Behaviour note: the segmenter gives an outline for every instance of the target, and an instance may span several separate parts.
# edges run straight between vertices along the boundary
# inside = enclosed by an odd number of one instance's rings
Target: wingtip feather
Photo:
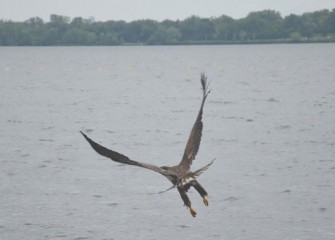
[[[87,135],[85,134],[81,131],[80,132],[86,140],[87,139],[88,139]]]
[[[207,82],[207,78],[206,74],[202,72],[201,75],[201,83],[203,91],[204,96],[207,97],[207,96],[210,92],[212,90],[208,90],[209,84],[209,82]]]
[[[207,86],[207,75],[206,77],[205,73],[201,73],[201,82],[203,90],[205,91]]]

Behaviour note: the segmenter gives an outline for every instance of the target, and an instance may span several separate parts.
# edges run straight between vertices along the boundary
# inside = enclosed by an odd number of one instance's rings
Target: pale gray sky
[[[232,17],[236,19],[244,17],[250,12],[268,9],[279,11],[283,17],[292,13],[299,14],[324,9],[332,10],[335,6],[335,0],[140,0],[43,0],[0,0],[0,20],[24,21],[32,17],[40,17],[48,22],[50,14],[55,14],[67,16],[72,18],[77,17],[81,17],[85,18],[94,17],[96,21],[117,20],[122,20],[129,21],[141,19],[152,19],[160,21],[166,19],[176,20],[178,19],[182,20],[192,15],[196,15],[202,17],[218,17],[224,14]]]

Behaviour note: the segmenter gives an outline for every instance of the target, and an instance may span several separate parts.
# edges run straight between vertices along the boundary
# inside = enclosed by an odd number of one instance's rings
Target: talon
[[[196,217],[196,213],[195,210],[190,207],[189,210],[192,216],[195,217]]]
[[[203,201],[206,206],[208,206],[208,201],[206,197],[205,198],[204,196]]]

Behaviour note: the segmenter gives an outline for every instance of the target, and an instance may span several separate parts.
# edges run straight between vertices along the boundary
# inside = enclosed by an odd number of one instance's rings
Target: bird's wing
[[[201,81],[203,93],[203,96],[201,106],[197,117],[192,129],[181,161],[179,165],[180,172],[186,174],[190,169],[192,162],[195,158],[195,157],[198,152],[201,140],[203,127],[202,118],[204,104],[207,97],[210,92],[208,89],[207,77],[202,72],[201,77]]]
[[[157,166],[150,164],[140,162],[129,159],[128,157],[115,151],[114,151],[102,146],[99,144],[95,142],[82,132],[80,131],[81,133],[91,146],[97,153],[114,161],[125,164],[130,165],[141,167],[152,170],[161,174],[169,178],[171,174],[168,170],[165,170]]]

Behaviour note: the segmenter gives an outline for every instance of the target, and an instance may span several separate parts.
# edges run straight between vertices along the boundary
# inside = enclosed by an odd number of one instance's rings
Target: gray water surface
[[[159,47],[44,47],[0,48],[0,238],[8,240],[27,239],[250,239],[335,239],[335,44],[309,44],[301,45],[193,46]],[[191,168],[197,169],[216,157],[215,163],[198,179],[210,194],[209,207],[205,207],[198,193],[191,189],[189,196],[198,215],[194,219],[187,211],[175,189],[161,195],[157,193],[170,187],[170,183],[158,174],[141,168],[120,165],[96,154],[80,135],[79,130],[86,132],[92,139],[133,159],[159,165],[175,165],[180,161],[191,128],[200,106],[201,97],[200,74],[206,71],[212,90],[204,110],[204,128],[200,151]]]

